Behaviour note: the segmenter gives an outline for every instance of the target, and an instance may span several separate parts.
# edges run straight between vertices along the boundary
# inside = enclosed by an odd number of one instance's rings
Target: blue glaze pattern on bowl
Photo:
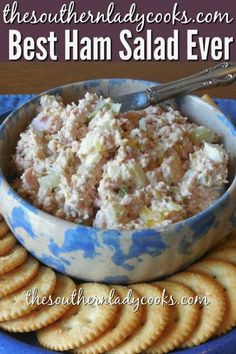
[[[53,268],[81,280],[106,282],[107,283],[130,283],[153,280],[173,273],[198,259],[214,245],[224,239],[229,221],[235,224],[235,209],[236,187],[235,177],[236,155],[236,129],[225,116],[196,96],[187,96],[179,99],[175,102],[181,111],[199,124],[207,125],[223,137],[223,142],[230,155],[230,187],[214,204],[199,214],[186,220],[161,229],[119,230],[104,230],[75,224],[52,216],[36,208],[16,194],[8,182],[11,178],[9,163],[11,155],[14,151],[20,133],[26,128],[36,111],[41,96],[37,96],[16,110],[9,116],[0,129],[0,209],[11,229],[18,239],[30,252],[44,263]],[[60,93],[66,102],[76,101],[88,91],[114,97],[127,92],[137,91],[149,86],[156,85],[156,83],[138,80],[122,79],[105,79],[72,84],[50,90],[46,93],[53,94]]]

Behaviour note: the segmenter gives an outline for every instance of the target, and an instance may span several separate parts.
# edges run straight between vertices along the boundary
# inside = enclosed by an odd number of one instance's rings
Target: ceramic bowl
[[[213,204],[207,209],[193,217],[161,229],[119,230],[104,230],[88,227],[59,219],[36,208],[20,197],[10,186],[11,172],[10,161],[21,132],[25,130],[35,113],[41,96],[37,96],[9,115],[0,129],[0,210],[14,234],[30,253],[52,268],[81,280],[111,283],[128,283],[149,281],[163,277],[179,270],[190,264],[200,257],[213,246],[222,240],[228,231],[230,223],[236,224],[234,214],[235,210],[236,190],[235,168],[236,164],[236,129],[224,115],[196,96],[186,96],[178,99],[175,103],[182,112],[198,124],[204,124],[222,136],[222,141],[230,156],[229,173],[229,185],[226,192]],[[80,82],[60,87],[46,92],[50,94],[60,93],[66,102],[76,101],[87,91],[94,92],[106,96],[115,96],[128,92],[137,91],[157,83],[138,80],[122,79],[106,79],[102,80]]]

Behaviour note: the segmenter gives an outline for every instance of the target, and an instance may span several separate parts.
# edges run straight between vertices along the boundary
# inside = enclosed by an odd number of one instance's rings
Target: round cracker
[[[170,311],[168,306],[161,304],[157,304],[153,303],[145,306],[145,311],[143,320],[140,326],[122,343],[120,345],[109,351],[110,354],[116,354],[118,353],[123,354],[128,353],[126,354],[138,353],[144,351],[154,343],[160,337],[164,330],[168,322],[169,316]],[[131,288],[138,292],[142,298],[154,299],[158,300],[162,299],[162,289],[161,289],[155,285],[147,284],[136,284],[131,286]]]
[[[55,272],[51,269],[47,267],[41,266],[38,271],[35,277],[26,285],[15,292],[4,297],[0,299],[0,321],[4,321],[17,318],[22,316],[34,310],[39,305],[38,301],[32,301],[34,297],[30,296],[27,300],[27,293],[31,292],[34,296],[34,289],[36,291],[35,296],[36,300],[39,299],[39,301],[44,297],[47,297],[52,292],[55,287],[56,281],[56,277]]]
[[[11,233],[7,233],[7,234],[1,237],[0,240],[0,256],[6,255],[16,244],[16,240],[15,236]]]
[[[5,235],[10,231],[9,227],[5,221],[3,220],[4,221],[0,221],[0,238]]]
[[[61,319],[48,327],[37,332],[37,337],[40,344],[44,347],[55,350],[65,350],[74,349],[86,344],[93,340],[103,333],[115,322],[118,310],[118,306],[114,306],[104,303],[97,306],[94,302],[96,298],[100,302],[104,299],[108,300],[111,290],[109,286],[95,283],[86,283],[88,284],[83,284],[78,288],[78,298],[80,299],[80,304],[71,307]],[[89,299],[91,299],[89,305],[88,303]],[[79,293],[82,290],[82,294]]]
[[[12,249],[11,249],[9,253],[7,255],[0,257],[0,275],[4,274],[11,271],[24,263],[27,258],[27,252],[24,247],[17,245]]]
[[[198,345],[206,341],[214,335],[216,334],[218,329],[222,323],[226,312],[226,308],[227,300],[223,289],[216,280],[212,279],[209,275],[192,272],[182,272],[168,278],[171,281],[175,281],[190,287],[195,293],[203,299],[206,298],[209,305],[203,303],[201,309],[201,314],[198,322],[193,332],[190,336],[181,346],[183,348],[187,347],[191,347],[194,345]]]
[[[206,259],[211,259],[224,261],[232,264],[236,265],[236,248],[230,248],[228,249],[220,250],[216,250],[209,253],[205,258]]]
[[[22,287],[30,281],[36,274],[39,268],[39,263],[36,259],[32,257],[28,257],[28,259],[22,265],[11,271],[2,275],[0,275],[0,298],[5,296],[17,290]]]
[[[226,312],[223,323],[220,326],[215,335],[220,335],[226,332],[232,328],[236,323],[236,267],[232,264],[223,261],[217,260],[204,260],[191,266],[189,270],[196,272],[202,272],[207,274],[218,281],[220,285],[224,288],[228,302],[227,309],[226,307]]]
[[[162,282],[155,283],[172,296],[174,301],[170,307],[171,311],[170,314],[170,318],[166,327],[160,338],[150,347],[146,349],[145,353],[150,354],[160,354],[167,353],[177,348],[190,336],[194,329],[196,325],[200,315],[200,308],[198,304],[189,304],[185,305],[181,302],[183,298],[195,298],[196,294],[188,287],[179,283],[168,281],[160,281]]]
[[[120,306],[120,310],[118,314],[116,322],[109,328],[107,332],[103,334],[99,337],[86,345],[72,351],[77,354],[97,354],[106,352],[118,345],[126,339],[134,330],[140,324],[144,314],[143,307],[139,307],[138,311],[134,311],[132,306],[127,303]],[[132,295],[134,299],[139,299],[139,294],[133,290],[123,286],[113,286],[121,302],[124,302],[129,296],[129,292],[132,291]]]
[[[0,328],[1,328],[10,332],[30,332],[38,330],[45,327],[54,322],[58,320],[67,310],[71,305],[69,301],[72,295],[73,291],[76,291],[76,286],[74,282],[68,276],[58,275],[56,285],[54,290],[51,296],[47,300],[48,304],[38,306],[35,310],[24,316],[14,320],[0,322]],[[55,303],[57,300],[61,302],[59,304]]]

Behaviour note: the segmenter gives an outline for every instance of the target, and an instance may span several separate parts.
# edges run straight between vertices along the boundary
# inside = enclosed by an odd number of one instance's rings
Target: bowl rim
[[[66,225],[68,225],[67,229],[72,228],[85,228],[100,231],[102,232],[107,231],[123,233],[129,233],[140,232],[146,230],[153,230],[157,232],[163,232],[167,231],[170,232],[174,231],[182,225],[187,222],[190,227],[194,222],[198,222],[199,218],[204,218],[205,215],[212,213],[219,208],[224,201],[231,192],[236,189],[236,170],[235,168],[234,176],[231,183],[221,196],[213,202],[210,206],[198,213],[190,217],[172,224],[154,228],[148,228],[128,229],[124,228],[108,229],[98,228],[93,226],[89,226],[77,223],[60,218],[46,212],[36,207],[18,194],[12,187],[4,175],[0,165],[0,177],[1,181],[0,186],[5,184],[5,188],[8,190],[8,194],[30,213],[34,214],[40,218],[46,218],[51,223],[58,226],[63,225],[64,229]],[[91,83],[95,81],[119,81],[124,80],[142,83],[146,85],[159,85],[160,83],[153,81],[139,79],[125,78],[105,78],[103,79],[94,79],[75,82],[51,88],[35,96],[27,101],[11,112],[0,126],[0,141],[2,136],[1,132],[4,131],[14,115],[17,111],[30,104],[36,104],[43,95],[52,93],[54,91],[60,90],[75,85],[87,83]],[[194,99],[203,103],[214,112],[218,115],[217,119],[219,119],[229,127],[232,133],[236,136],[236,126],[228,119],[224,113],[219,111],[214,107],[200,97],[195,95],[185,95],[189,97],[194,97]]]

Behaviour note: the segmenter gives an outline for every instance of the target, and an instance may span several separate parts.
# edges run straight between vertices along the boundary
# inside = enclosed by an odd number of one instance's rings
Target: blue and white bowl
[[[27,250],[44,263],[53,268],[81,280],[96,281],[110,283],[128,283],[149,281],[165,276],[182,269],[193,262],[222,240],[229,230],[229,224],[236,223],[235,211],[236,189],[235,169],[236,163],[236,129],[224,115],[198,97],[194,96],[185,96],[175,101],[180,110],[198,124],[206,125],[216,132],[221,135],[223,143],[230,156],[230,166],[229,187],[222,197],[208,208],[195,216],[162,229],[143,229],[131,231],[123,230],[103,230],[76,224],[52,216],[36,208],[20,197],[11,187],[9,183],[11,174],[10,161],[21,132],[25,130],[34,115],[39,102],[40,95],[25,104],[11,114],[0,128],[0,210],[14,234]],[[88,91],[111,97],[128,92],[137,91],[157,83],[138,80],[122,79],[104,79],[106,80],[86,81],[64,86],[48,91],[48,94],[61,94],[66,102],[76,101]]]

